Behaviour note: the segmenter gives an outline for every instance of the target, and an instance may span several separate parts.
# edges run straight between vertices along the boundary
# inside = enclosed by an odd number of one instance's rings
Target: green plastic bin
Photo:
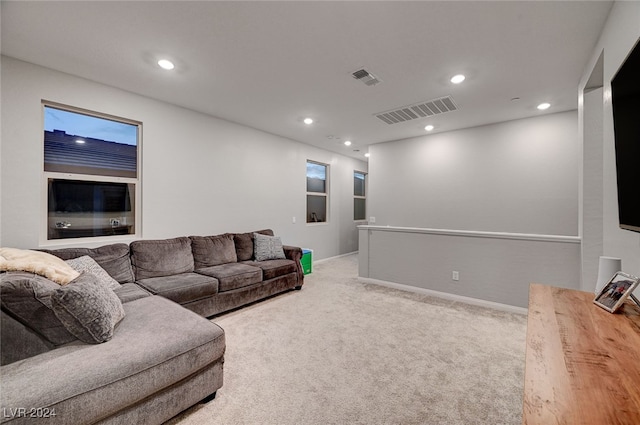
[[[303,249],[302,252],[303,254],[301,259],[301,263],[303,271],[303,274],[306,275],[312,273],[312,253],[313,251],[309,249]]]

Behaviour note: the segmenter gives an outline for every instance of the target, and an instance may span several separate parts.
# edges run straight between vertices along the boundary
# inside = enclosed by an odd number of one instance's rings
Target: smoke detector
[[[368,86],[372,86],[376,85],[382,81],[372,73],[362,68],[351,73],[353,78],[362,82]]]

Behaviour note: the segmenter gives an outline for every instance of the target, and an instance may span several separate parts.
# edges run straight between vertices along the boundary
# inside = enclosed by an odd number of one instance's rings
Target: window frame
[[[354,199],[353,204],[353,218],[354,222],[367,222],[367,191],[368,187],[367,180],[368,173],[361,171],[355,170],[353,171],[354,181],[354,186],[353,195]],[[364,200],[365,204],[364,218],[358,219],[355,217],[356,211],[355,205],[356,199],[360,199]],[[364,176],[363,181],[364,191],[364,195],[356,195],[355,180],[355,174],[359,174]]]
[[[139,121],[46,100],[41,100],[41,107],[42,116],[41,123],[41,142],[40,146],[41,164],[41,223],[39,246],[56,246],[83,243],[115,243],[142,238],[142,147],[143,123]],[[135,126],[137,127],[136,136],[136,177],[124,177],[66,172],[45,171],[45,112],[47,107],[64,111],[118,122]],[[49,213],[49,179],[91,182],[124,183],[134,185],[134,195],[131,199],[134,218],[134,232],[120,235],[113,235],[61,238],[49,239],[50,218]],[[111,221],[111,218],[105,217],[102,219]]]
[[[307,168],[309,163],[325,167],[325,192],[314,192],[308,190],[308,185],[305,181],[306,186],[305,207],[305,221],[307,225],[320,225],[329,223],[330,219],[329,213],[330,209],[329,201],[330,181],[330,165],[322,162],[307,159],[305,163],[305,178],[308,179]],[[310,220],[308,208],[308,202],[309,196],[325,197],[325,221],[308,221]]]

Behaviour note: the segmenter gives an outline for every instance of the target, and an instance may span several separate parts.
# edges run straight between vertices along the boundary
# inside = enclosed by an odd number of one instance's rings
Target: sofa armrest
[[[302,257],[302,249],[299,247],[289,246],[287,245],[283,245],[283,248],[286,258],[289,259],[296,261],[300,261]]]
[[[302,248],[298,247],[283,245],[283,248],[286,258],[292,260],[296,263],[297,278],[298,282],[295,287],[300,290],[304,282],[304,275],[301,263],[302,253]]]

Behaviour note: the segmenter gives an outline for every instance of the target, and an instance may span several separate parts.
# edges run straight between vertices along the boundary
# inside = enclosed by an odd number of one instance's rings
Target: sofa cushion
[[[59,258],[50,254],[44,252],[31,250],[26,250],[14,248],[0,248],[0,271],[22,271],[31,272],[47,278],[61,285],[66,285],[72,280],[78,277],[79,273]]]
[[[234,234],[234,241],[236,249],[237,257],[237,261],[243,261],[252,260],[254,255],[254,243],[253,239],[255,233],[271,236],[275,235],[271,229],[265,229],[259,231],[247,233]]]
[[[152,295],[149,291],[134,283],[126,283],[118,286],[120,287],[114,290],[114,291],[122,303],[126,303],[137,299],[147,297]]]
[[[7,313],[54,345],[62,345],[77,339],[63,325],[52,310],[51,297],[56,290],[60,289],[60,285],[34,273],[24,272],[8,272],[0,275],[0,302],[2,307]]]
[[[111,339],[116,325],[124,318],[125,313],[121,302],[117,295],[110,289],[101,284],[92,274],[83,272],[79,277],[67,285],[56,290],[51,297],[52,305],[54,313],[67,329],[72,334],[82,341],[89,343],[102,343]]]
[[[0,309],[0,335],[2,339],[0,343],[0,364],[1,366],[46,352],[56,348],[52,343],[12,316],[4,309]]]
[[[0,404],[3,408],[46,407],[58,415],[54,418],[39,421],[60,424],[94,424],[102,421],[130,406],[134,406],[164,389],[169,388],[182,380],[195,374],[215,362],[221,362],[225,347],[224,332],[219,326],[170,301],[158,296],[150,296],[125,304],[126,317],[119,325],[114,337],[108,342],[99,345],[76,343],[4,366],[2,370],[2,390],[0,394]],[[122,421],[119,423],[135,423],[135,421]]]
[[[41,250],[54,255],[64,260],[76,258],[86,255],[92,258],[113,278],[120,283],[134,282],[134,277],[131,265],[129,245],[122,243],[116,243],[102,246],[97,248],[65,248],[53,250]]]
[[[191,272],[195,269],[191,247],[191,240],[187,237],[177,237],[179,238],[160,240],[141,240],[135,241],[130,244],[131,256],[131,261],[135,275],[136,281],[149,278],[167,276]]]
[[[285,254],[283,250],[283,246],[280,238],[275,236],[270,236],[254,233],[254,257],[255,261],[260,261],[280,259],[286,259]]]
[[[218,291],[218,280],[213,277],[204,275],[197,273],[190,272],[177,275],[157,277],[144,279],[137,281],[138,284],[153,294],[160,295],[173,301],[181,304],[215,295]]]
[[[214,277],[219,281],[219,292],[229,291],[258,283],[262,281],[262,269],[245,264],[235,263],[226,264],[199,269],[196,273]]]
[[[110,276],[94,259],[87,255],[64,261],[71,266],[75,270],[81,273],[84,272],[94,275],[97,281],[104,286],[112,290],[117,289],[120,285],[117,281]]]
[[[276,259],[278,260],[255,261],[249,261],[241,263],[252,266],[261,268],[263,272],[263,280],[268,280],[291,273],[296,273],[297,269],[295,261],[287,259]]]
[[[233,263],[237,262],[237,257],[233,235],[229,234],[214,236],[190,236],[195,269],[229,263]]]

